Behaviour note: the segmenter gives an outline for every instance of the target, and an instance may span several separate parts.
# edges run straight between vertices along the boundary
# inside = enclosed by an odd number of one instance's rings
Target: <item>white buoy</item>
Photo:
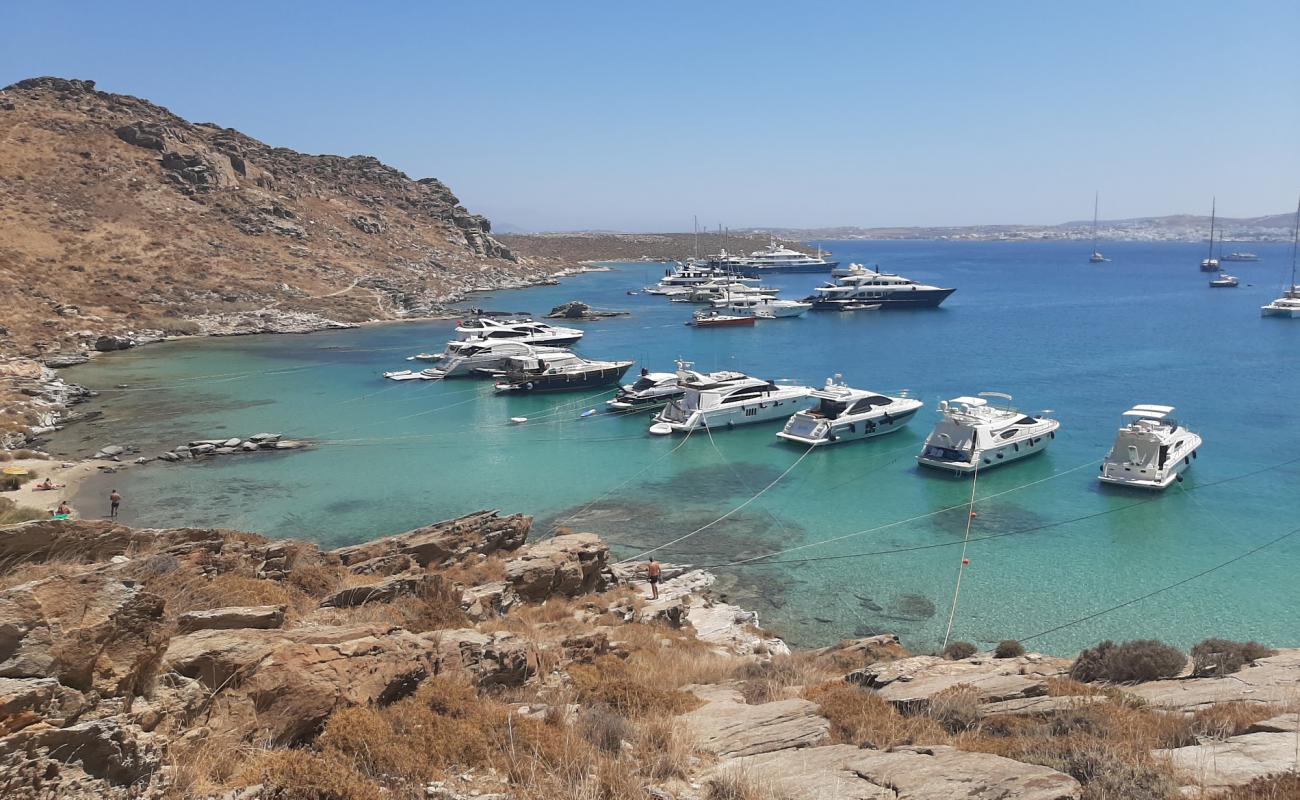
[[[514,424],[519,424],[526,423],[529,419],[526,417],[511,417],[510,422]]]
[[[667,435],[672,433],[672,426],[666,423],[657,423],[649,427],[649,433],[656,435]]]
[[[595,415],[597,412],[597,410],[593,408],[583,411],[580,415],[580,417],[583,418],[589,417]]]

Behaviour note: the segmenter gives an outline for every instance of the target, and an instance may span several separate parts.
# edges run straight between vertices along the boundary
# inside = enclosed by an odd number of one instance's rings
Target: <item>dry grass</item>
[[[740,768],[730,768],[709,779],[703,787],[703,800],[794,800],[793,796],[783,790],[770,780]]]
[[[637,736],[633,755],[640,773],[649,780],[658,782],[673,779],[686,779],[695,760],[693,742],[681,723],[669,717],[650,717],[638,723]]]
[[[381,787],[344,761],[307,750],[296,749],[267,752],[254,759],[245,772],[245,783],[261,783],[277,797],[286,800],[373,800],[381,795]]]
[[[1215,738],[1226,738],[1244,733],[1249,727],[1258,722],[1282,714],[1288,710],[1285,706],[1239,702],[1226,702],[1213,705],[1195,712],[1191,718],[1191,727],[1194,732],[1203,736]]]
[[[978,723],[981,698],[977,688],[967,684],[959,684],[932,696],[926,708],[926,714],[944,728],[947,732],[955,734],[972,729]]]
[[[641,669],[638,663],[631,663],[613,656],[601,656],[591,664],[573,664],[567,668],[574,690],[580,702],[602,706],[630,717],[636,717],[647,714],[678,715],[699,706],[700,702],[694,695],[675,688],[667,688],[669,684],[655,679],[654,673]]]
[[[1245,786],[1235,788],[1218,796],[1220,800],[1293,800],[1300,797],[1300,772],[1292,772],[1285,774],[1260,778]]]
[[[127,572],[141,581],[147,590],[163,597],[168,616],[173,618],[187,612],[209,610],[232,606],[286,605],[290,617],[298,618],[315,608],[319,601],[297,588],[283,583],[236,572],[222,573],[209,577],[199,574],[184,565],[159,574],[154,574],[168,556],[154,556],[129,565]]]
[[[801,691],[803,687],[818,685],[838,678],[844,672],[828,661],[808,652],[797,652],[787,656],[778,656],[764,661],[747,661],[736,668],[733,674],[734,678],[741,681],[741,692],[748,704],[760,704],[790,697]]]
[[[59,575],[76,575],[93,569],[93,565],[74,560],[57,559],[43,562],[17,561],[11,567],[0,563],[0,590],[7,589],[25,583]]]
[[[879,749],[911,744],[946,744],[951,738],[937,720],[924,716],[904,716],[889,703],[873,692],[841,682],[831,682],[806,690],[805,697],[819,705],[821,713],[830,720],[832,741]]]
[[[0,526],[9,525],[40,519],[48,518],[48,512],[38,509],[18,505],[13,501],[7,498],[0,498]]]

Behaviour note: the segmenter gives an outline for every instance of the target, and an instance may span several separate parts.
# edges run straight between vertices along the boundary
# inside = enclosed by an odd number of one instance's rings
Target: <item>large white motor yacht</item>
[[[693,362],[678,360],[676,372],[651,372],[646,369],[642,369],[636,381],[622,386],[614,398],[605,402],[611,410],[626,412],[659,408],[684,395],[685,391],[682,384],[688,382],[705,382],[726,377],[729,373],[719,373],[707,374],[692,370]]]
[[[939,403],[938,410],[942,417],[927,438],[921,454],[917,456],[918,463],[962,475],[991,468],[1045,450],[1059,428],[1060,422],[1046,417],[1027,415],[1009,406],[1011,395],[995,392],[983,392],[977,397],[963,396]],[[987,401],[989,397],[1003,399],[1008,405],[994,406]]]
[[[429,369],[424,370],[424,374],[436,378],[489,374],[506,366],[510,358],[518,356],[552,356],[569,352],[564,348],[530,345],[514,339],[507,339],[498,341],[479,339],[450,342],[445,350]]]
[[[806,386],[778,383],[753,377],[737,372],[720,372],[680,382],[685,395],[668,403],[654,418],[650,431],[657,434],[692,431],[699,427],[711,429],[727,429],[737,426],[783,419],[802,409],[813,389]]]
[[[721,269],[692,262],[688,264],[680,264],[675,268],[666,272],[664,277],[654,286],[647,287],[643,290],[649,294],[669,294],[676,290],[686,289],[727,277],[727,273]]]
[[[499,320],[492,317],[479,317],[461,322],[455,329],[459,341],[492,341],[511,340],[527,344],[557,346],[575,343],[585,335],[583,330],[556,326],[528,319]]]
[[[767,272],[825,272],[837,266],[838,262],[827,260],[819,248],[816,256],[811,256],[780,245],[774,238],[764,250],[755,251],[748,257],[739,260],[739,270],[751,275]]]
[[[713,307],[727,309],[735,313],[750,314],[761,319],[792,318],[801,316],[811,308],[811,303],[801,301],[776,299],[775,297],[760,295],[749,295],[740,297],[724,298],[713,301]]]
[[[813,392],[811,397],[819,401],[817,406],[797,413],[788,420],[783,430],[776,435],[785,440],[813,446],[870,438],[901,430],[912,418],[923,403],[905,395],[894,397],[847,386],[839,375],[827,380],[824,387]]]
[[[938,307],[955,289],[926,285],[898,275],[874,270],[861,269],[852,271],[830,283],[814,288],[812,295],[804,299],[811,302],[814,310],[838,310],[850,304],[880,304],[884,309],[903,308]]]
[[[721,305],[726,305],[726,300],[743,297],[753,297],[774,296],[779,293],[779,289],[760,286],[752,286],[742,282],[719,281],[698,286],[670,294],[670,301],[680,302]]]
[[[1099,480],[1104,483],[1150,489],[1165,489],[1176,480],[1182,481],[1181,474],[1190,464],[1202,442],[1201,436],[1182,427],[1172,416],[1174,408],[1170,406],[1141,404],[1123,413],[1127,422],[1119,431],[1114,444],[1101,466]]]

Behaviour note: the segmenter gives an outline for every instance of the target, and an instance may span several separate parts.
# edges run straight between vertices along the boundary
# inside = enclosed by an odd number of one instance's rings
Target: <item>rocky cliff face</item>
[[[193,124],[146,100],[96,90],[94,82],[45,77],[21,81],[0,91],[0,301],[4,310],[0,349],[36,354],[85,349],[100,335],[149,330],[167,333],[229,332],[320,327],[332,320],[351,322],[426,314],[464,290],[530,283],[552,271],[545,264],[521,259],[492,237],[488,219],[468,212],[445,184],[431,177],[415,180],[369,156],[309,155],[262,143],[237,131],[208,123]]]

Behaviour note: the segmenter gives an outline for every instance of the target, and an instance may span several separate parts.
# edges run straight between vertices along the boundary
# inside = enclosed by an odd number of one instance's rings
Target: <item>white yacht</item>
[[[1282,296],[1261,307],[1261,316],[1291,318],[1300,318],[1300,284],[1296,283],[1297,273],[1297,249],[1300,245],[1300,205],[1298,203],[1294,225],[1290,275],[1288,286],[1283,292]]]
[[[518,319],[501,320],[491,317],[479,317],[461,322],[456,328],[457,339],[461,341],[493,341],[510,340],[533,345],[546,345],[557,346],[575,343],[584,336],[584,330],[555,326],[529,319]]]
[[[1043,451],[1054,437],[1060,423],[1055,419],[1027,415],[1009,406],[1011,395],[995,392],[983,392],[977,397],[963,396],[939,403],[938,409],[942,417],[927,438],[922,453],[916,458],[920,464],[950,471],[960,475],[986,469]],[[989,405],[988,396],[1004,400],[1009,404],[1000,407]]]
[[[673,302],[678,302],[725,305],[729,298],[775,296],[781,291],[775,288],[751,285],[739,282],[719,281],[698,286],[672,294],[669,299]]]
[[[1252,252],[1234,252],[1221,256],[1220,260],[1227,262],[1256,262],[1260,260],[1258,255]]]
[[[420,380],[436,380],[443,376],[434,373],[430,370],[409,370],[383,372],[383,376],[388,379],[397,381]]]
[[[498,392],[537,392],[568,391],[602,387],[619,381],[634,361],[628,360],[601,360],[584,358],[567,350],[552,354],[535,353],[528,355],[510,357],[499,374],[494,389]]]
[[[676,372],[651,372],[643,368],[635,382],[623,385],[613,399],[606,401],[606,405],[613,411],[649,410],[662,407],[672,400],[682,397],[686,391],[681,385],[686,382],[705,382],[726,376],[727,373],[704,374],[691,369],[692,362],[678,360]]]
[[[1089,263],[1104,263],[1110,261],[1097,249],[1097,228],[1098,214],[1099,192],[1095,195],[1094,202],[1094,217],[1092,225],[1092,252],[1089,258]]]
[[[1212,211],[1210,224],[1209,243],[1209,247],[1206,258],[1202,259],[1200,263],[1200,270],[1204,272],[1214,272],[1220,269],[1220,260],[1214,256],[1215,232],[1216,210],[1216,201],[1212,198]]]
[[[674,269],[666,271],[665,276],[656,285],[643,289],[647,294],[668,294],[676,290],[685,289],[712,282],[724,277],[728,274],[720,269],[693,262],[689,264],[680,264]]]
[[[860,269],[814,289],[814,294],[804,299],[810,302],[814,310],[837,310],[848,304],[880,304],[884,309],[904,308],[937,307],[956,289],[921,284],[901,276],[876,270]]]
[[[655,434],[684,433],[702,427],[710,429],[728,429],[737,426],[783,419],[802,409],[813,389],[809,387],[775,382],[752,377],[738,372],[718,372],[696,379],[681,381],[679,385],[685,390],[681,398],[671,401],[654,417],[650,432]]]
[[[1196,456],[1196,451],[1202,443],[1202,437],[1184,428],[1171,416],[1175,409],[1170,406],[1141,404],[1123,413],[1127,421],[1120,429],[1114,444],[1101,466],[1099,480],[1104,483],[1150,489],[1165,489],[1174,482],[1182,480],[1181,474]]]
[[[724,298],[712,301],[713,306],[742,314],[750,314],[761,319],[792,318],[801,316],[813,306],[810,302],[776,299],[775,297],[764,295],[743,295],[738,297]]]
[[[824,272],[833,269],[839,262],[826,260],[819,246],[816,256],[811,256],[780,245],[773,237],[766,249],[752,252],[748,258],[739,259],[738,269],[751,275],[767,272]]]
[[[902,429],[924,403],[905,394],[895,397],[847,386],[839,374],[828,380],[824,387],[813,392],[810,396],[820,402],[817,406],[797,413],[788,420],[784,428],[777,436],[788,441],[815,446],[876,437]]]
[[[497,341],[480,339],[450,342],[445,350],[424,373],[434,378],[489,374],[506,366],[510,358],[518,356],[552,356],[569,352],[566,348],[531,345],[511,338]]]

